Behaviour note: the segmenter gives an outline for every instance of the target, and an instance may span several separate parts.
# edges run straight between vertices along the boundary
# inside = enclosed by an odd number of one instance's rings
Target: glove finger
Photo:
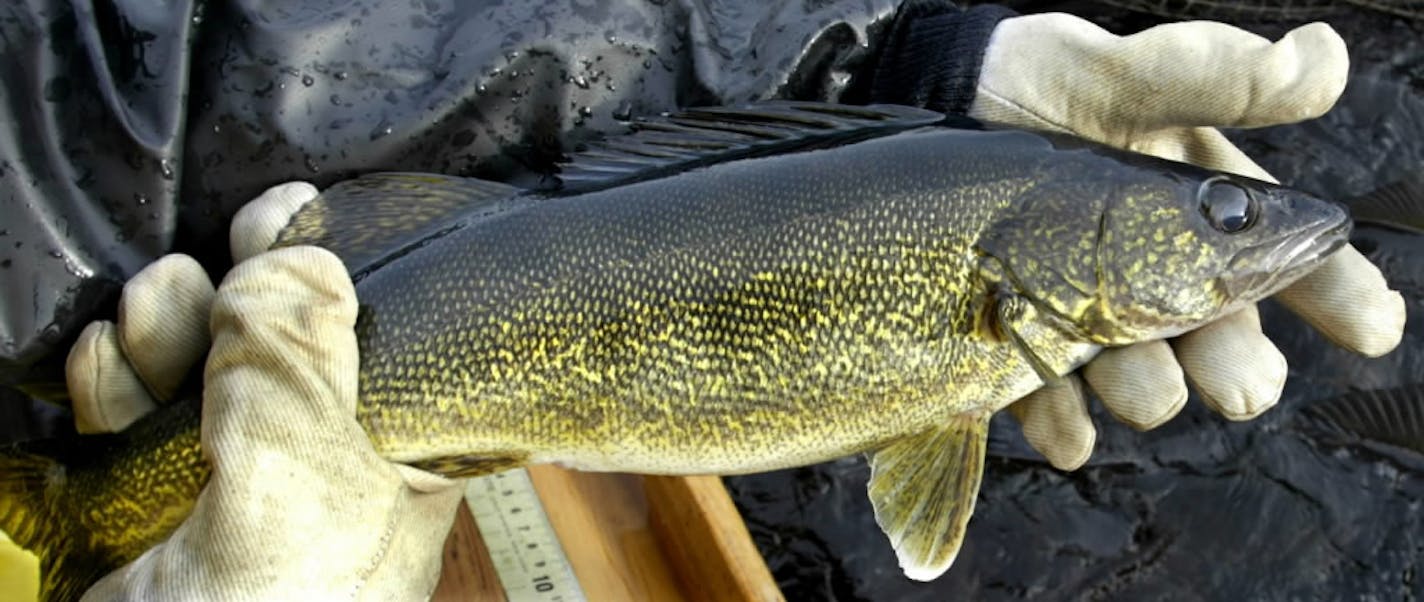
[[[1088,460],[1095,445],[1096,430],[1088,413],[1085,394],[1078,376],[1070,374],[1039,389],[1010,405],[1008,409],[1019,422],[1026,440],[1056,468],[1070,472],[1080,467]]]
[[[208,319],[215,290],[205,271],[194,259],[185,255],[173,254],[161,258],[141,271],[125,285],[118,309],[118,341],[134,372],[158,401],[170,400],[193,366],[207,351],[209,344]]]
[[[1296,28],[1274,44],[1264,38],[1229,25],[1202,21],[1165,24],[1125,37],[1116,36],[1081,18],[1055,12],[1007,19],[996,27],[985,53],[974,109],[998,115],[1014,106],[1033,108],[1033,118],[1121,148],[1129,141],[1156,130],[1201,126],[1254,127],[1293,122],[1315,117],[1327,111],[1342,93],[1348,70],[1348,55],[1342,39],[1327,25],[1316,23]]]
[[[1295,28],[1275,43],[1239,28],[1220,23],[1199,21],[1167,24],[1122,39],[1118,56],[1129,57],[1136,76],[1126,81],[1128,88],[1120,90],[1109,119],[1127,120],[1148,131],[1182,126],[1257,127],[1296,122],[1321,116],[1332,107],[1344,89],[1348,73],[1348,54],[1342,38],[1325,23],[1314,23]]]
[[[1400,293],[1390,289],[1379,269],[1352,246],[1347,246],[1328,258],[1319,268],[1276,294],[1275,298],[1336,344],[1367,357],[1378,357],[1394,349],[1402,339],[1406,315],[1405,305]]]
[[[389,464],[375,453],[369,436],[356,421],[358,349],[353,328],[357,312],[354,288],[341,261],[325,250],[307,246],[270,251],[236,266],[220,288],[213,312],[214,344],[207,370],[209,398],[203,421],[205,443],[212,441],[214,514],[241,526],[247,540],[227,543],[229,553],[215,556],[215,564],[248,568],[240,558],[274,558],[274,565],[320,569],[285,573],[260,585],[261,590],[329,592],[359,580],[361,596],[376,599],[411,599],[428,595],[438,581],[442,542],[451,527],[462,492],[457,483],[434,474]],[[283,495],[285,516],[278,518],[252,512],[252,501],[271,495]],[[312,539],[306,550],[262,551],[268,541],[296,536]],[[371,529],[340,531],[344,524],[364,524]],[[333,508],[329,499],[353,497],[357,498]],[[255,475],[263,475],[260,489],[251,482]]]
[[[1120,348],[1106,349],[1083,368],[1083,374],[1088,384],[1117,419],[1139,430],[1150,430],[1173,418],[1183,407],[1188,395],[1182,369],[1166,341],[1151,341]]]
[[[275,241],[281,230],[289,223],[291,216],[305,204],[317,196],[318,192],[314,186],[305,182],[290,182],[272,187],[242,207],[234,217],[230,230],[230,249],[235,265],[268,249]]]
[[[89,324],[82,332],[70,351],[66,361],[66,380],[75,417],[75,426],[79,433],[103,433],[120,431],[157,406],[143,383],[135,373],[121,350],[115,325],[106,321],[97,321]]]
[[[1287,377],[1288,367],[1285,357],[1261,331],[1258,311],[1252,306],[1178,337],[1172,343],[1178,361],[1205,403],[1225,418],[1236,421],[1248,420],[1261,414],[1279,401]]]
[[[355,408],[355,381],[358,362],[353,326],[357,309],[353,287],[339,259],[320,248],[303,246],[269,252],[236,266],[225,278],[212,309],[213,348],[206,368],[205,387],[220,399],[272,399],[306,403],[302,406],[280,408],[296,421],[349,423]],[[281,421],[272,427],[301,434],[314,426]],[[270,415],[270,407],[255,410]]]
[[[357,313],[354,290],[338,259],[319,248],[302,246],[263,253],[233,267],[219,287],[212,311],[213,343],[205,369],[202,441],[215,471],[204,492],[206,504],[196,509],[193,519],[224,525],[242,536],[204,541],[198,549],[212,568],[209,587],[239,587],[261,592],[332,591],[381,556],[404,488],[398,474],[372,452],[370,441],[354,420],[359,355],[352,327]],[[264,565],[285,567],[260,585],[241,581]],[[310,539],[303,549],[268,549],[271,541],[298,541]],[[259,512],[266,499],[282,499],[282,513]],[[340,524],[364,524],[370,528],[340,531]],[[354,498],[337,505],[330,502],[356,493]]]

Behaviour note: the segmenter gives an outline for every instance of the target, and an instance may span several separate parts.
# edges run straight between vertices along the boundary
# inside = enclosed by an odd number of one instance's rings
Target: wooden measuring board
[[[471,484],[476,490],[463,506],[446,544],[444,570],[433,599],[488,601],[558,600],[568,602],[583,600],[783,600],[719,477],[667,477],[577,472],[550,466],[529,467],[527,484],[537,493],[538,509],[517,488],[524,476],[513,470],[500,480]],[[557,538],[561,554],[553,554],[539,525],[545,524]],[[572,571],[572,580],[565,580],[561,565]],[[507,588],[500,580],[505,574],[512,583]],[[542,510],[543,522],[532,514]],[[477,525],[487,525],[485,537]]]

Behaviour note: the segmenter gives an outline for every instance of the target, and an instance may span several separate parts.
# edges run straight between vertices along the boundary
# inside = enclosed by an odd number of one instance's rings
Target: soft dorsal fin
[[[334,184],[300,209],[281,232],[273,248],[309,244],[323,247],[339,256],[355,278],[387,258],[400,255],[401,251],[459,227],[470,219],[504,210],[523,190],[508,185],[489,181],[432,174],[404,173],[375,173]]]
[[[907,578],[923,581],[933,580],[943,574],[956,558],[975,504],[983,470],[990,412],[977,412],[954,416],[947,424],[895,442],[870,455],[871,472],[869,494],[877,522],[889,538]]]
[[[605,139],[573,155],[561,167],[558,180],[564,190],[589,190],[657,177],[695,167],[739,159],[825,145],[834,145],[946,121],[945,114],[923,109],[893,105],[858,106],[807,102],[770,101],[733,107],[695,108],[672,114],[634,121],[630,133]]]

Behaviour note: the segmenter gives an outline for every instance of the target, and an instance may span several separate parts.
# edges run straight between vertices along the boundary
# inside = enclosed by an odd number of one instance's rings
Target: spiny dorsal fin
[[[695,108],[672,114],[635,121],[629,134],[609,138],[573,155],[561,167],[558,179],[564,190],[589,190],[656,177],[694,167],[791,150],[852,141],[946,121],[945,114],[917,108],[892,105],[857,106],[806,102],[770,101],[734,107]]]
[[[975,503],[982,476],[990,412],[978,412],[952,417],[948,424],[895,442],[870,455],[871,475],[868,489],[877,522],[889,538],[907,578],[923,581],[933,580],[943,574],[955,560]]]
[[[1414,384],[1399,388],[1349,393],[1333,399],[1313,404],[1302,412],[1305,417],[1332,438],[1347,441],[1372,441],[1400,447],[1424,454],[1424,384]]]
[[[1381,187],[1369,193],[1348,201],[1352,216],[1358,222],[1375,224],[1418,233],[1424,233],[1424,175],[1412,174],[1403,179]]]
[[[504,184],[481,180],[432,174],[404,173],[375,173],[334,184],[300,209],[278,236],[273,248],[308,244],[323,247],[339,256],[353,276],[359,276],[388,257],[399,255],[402,250],[446,233],[479,216],[501,212],[523,190]]]

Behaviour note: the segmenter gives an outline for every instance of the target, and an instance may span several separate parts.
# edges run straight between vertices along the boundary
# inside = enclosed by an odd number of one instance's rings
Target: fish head
[[[1051,171],[1061,176],[1043,178],[1026,192],[1006,218],[992,225],[981,240],[980,252],[992,258],[1017,294],[1027,298],[1061,327],[1092,343],[1108,347],[1171,337],[1199,327],[1269,296],[1312,270],[1348,240],[1351,222],[1342,206],[1293,189],[1177,163],[1133,156],[1131,164],[1120,162],[1107,168],[1095,164]]]

